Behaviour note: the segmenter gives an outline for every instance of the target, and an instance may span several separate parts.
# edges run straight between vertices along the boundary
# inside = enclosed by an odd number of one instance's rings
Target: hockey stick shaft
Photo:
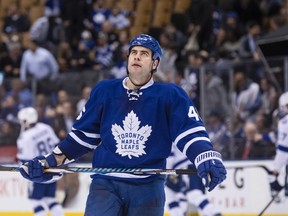
[[[282,190],[283,188],[277,192],[267,204],[263,209],[258,215],[258,216],[262,216],[263,214],[272,203],[276,198]]]
[[[45,172],[76,173],[89,173],[96,174],[117,173],[123,173],[139,175],[160,174],[173,174],[184,175],[197,174],[197,170],[183,169],[156,169],[136,168],[98,168],[78,167],[66,167],[62,168],[53,168],[45,169]],[[7,166],[1,165],[0,167],[0,171],[19,171],[20,167],[16,166]]]

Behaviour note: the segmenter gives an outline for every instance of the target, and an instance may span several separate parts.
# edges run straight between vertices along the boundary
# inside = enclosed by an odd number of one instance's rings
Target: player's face
[[[140,46],[136,46],[131,49],[128,60],[128,67],[129,75],[138,80],[141,81],[141,79],[147,79],[147,76],[150,76],[151,70],[155,69],[158,63],[158,61],[153,61],[152,58],[152,52],[150,49]]]

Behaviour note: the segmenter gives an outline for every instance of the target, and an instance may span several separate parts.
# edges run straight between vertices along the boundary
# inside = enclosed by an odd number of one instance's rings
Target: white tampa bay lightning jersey
[[[276,155],[274,161],[274,165],[276,170],[280,172],[280,171],[283,166],[288,164],[288,114],[287,114],[280,119],[279,120],[277,130],[277,148]]]
[[[60,142],[59,147],[66,156],[70,159],[77,159],[89,151],[96,149],[94,155],[92,163],[93,167],[110,168],[166,168],[166,159],[170,155],[172,142],[192,161],[201,152],[210,150],[213,148],[202,121],[186,92],[175,84],[156,82],[152,80],[138,90],[133,91],[128,89],[125,84],[126,80],[114,79],[116,80],[103,80],[96,85],[91,92],[90,97],[82,111],[75,121],[72,130],[64,140]],[[126,178],[130,180],[134,179],[145,178],[135,175],[125,175],[117,173],[104,174],[100,177],[115,178]],[[146,180],[153,176],[145,176]]]
[[[287,114],[280,119],[279,120],[277,128],[278,131],[276,132],[278,133],[277,136],[277,146],[281,146],[287,148],[288,150],[288,116]]]
[[[49,125],[42,123],[38,122],[35,126],[26,130],[22,131],[20,135],[17,140],[17,145],[18,149],[17,158],[22,162],[24,162],[32,159],[36,157],[41,155],[45,155],[52,152],[52,151],[59,142],[58,138],[51,127]]]

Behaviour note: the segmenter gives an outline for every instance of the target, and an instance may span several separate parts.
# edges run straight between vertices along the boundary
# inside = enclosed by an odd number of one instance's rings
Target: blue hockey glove
[[[52,183],[60,179],[63,175],[64,174],[60,173],[44,172],[44,169],[47,168],[52,167],[56,167],[57,163],[53,154],[51,154],[47,156],[49,157],[40,156],[33,159],[21,165],[20,170],[19,170],[22,176],[27,179],[36,183]]]
[[[212,191],[216,186],[226,179],[226,175],[227,173],[226,169],[223,164],[222,159],[222,157],[220,153],[215,151],[207,151],[202,153],[197,156],[194,163],[197,169],[198,174],[202,181],[205,187],[208,188],[208,191]]]
[[[277,177],[279,176],[275,174],[269,174],[268,177],[269,183],[270,185],[271,197],[275,199],[273,200],[277,203],[280,203],[281,201],[281,197],[280,199],[279,193],[283,188],[278,181]]]
[[[268,174],[268,178],[270,186],[271,191],[273,192],[273,191],[277,192],[282,190],[283,186],[280,185],[277,178],[277,175],[270,174],[269,176]]]

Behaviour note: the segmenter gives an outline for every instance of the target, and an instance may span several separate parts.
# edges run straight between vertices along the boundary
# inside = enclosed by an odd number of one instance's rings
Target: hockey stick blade
[[[57,168],[53,168],[45,169],[45,172],[69,173],[87,173],[96,174],[117,173],[124,173],[138,175],[144,175],[161,174],[184,175],[197,174],[197,170],[181,169],[156,169],[136,168],[99,168],[79,167],[61,167]],[[20,167],[11,165],[0,165],[0,171],[19,171]]]

